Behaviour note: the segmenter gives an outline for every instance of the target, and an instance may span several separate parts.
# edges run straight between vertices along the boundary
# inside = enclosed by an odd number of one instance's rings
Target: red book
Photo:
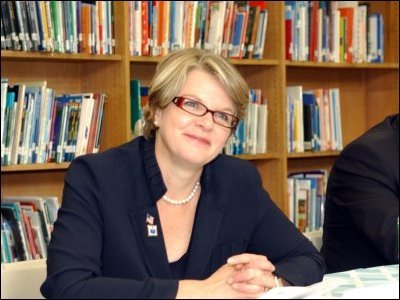
[[[292,47],[293,49],[292,42],[292,20],[288,19],[286,19],[285,22],[285,56],[286,60],[292,60]]]
[[[149,26],[148,21],[149,13],[148,9],[149,9],[148,5],[148,1],[141,1],[142,9],[142,14],[141,18],[142,24],[142,40],[141,45],[142,49],[142,55],[144,56],[148,56],[149,54]]]

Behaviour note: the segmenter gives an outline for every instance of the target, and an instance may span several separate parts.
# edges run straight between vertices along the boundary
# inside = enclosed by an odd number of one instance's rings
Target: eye
[[[214,114],[216,118],[224,122],[224,123],[228,123],[230,118],[229,119],[229,115],[225,113],[221,112],[215,112],[215,114]]]
[[[201,106],[199,102],[189,99],[186,99],[183,104],[184,107],[192,110],[197,110],[201,109]]]

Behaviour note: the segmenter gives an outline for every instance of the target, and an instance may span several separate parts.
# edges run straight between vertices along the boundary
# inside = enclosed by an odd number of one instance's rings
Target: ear
[[[162,116],[162,110],[159,108],[157,108],[154,115],[153,122],[155,124],[159,124]]]

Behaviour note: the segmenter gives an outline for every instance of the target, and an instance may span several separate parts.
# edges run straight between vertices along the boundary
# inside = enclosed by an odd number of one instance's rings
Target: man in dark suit
[[[397,225],[399,213],[399,114],[388,117],[346,147],[336,161],[331,172],[328,183],[324,225],[322,253],[326,261],[327,273],[338,272],[353,269],[398,263],[398,232]]]

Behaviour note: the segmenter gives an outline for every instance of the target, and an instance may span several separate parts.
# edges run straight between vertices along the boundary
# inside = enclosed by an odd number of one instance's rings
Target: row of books
[[[84,154],[98,152],[100,144],[100,137],[104,114],[104,106],[106,99],[106,95],[102,93],[90,93],[55,95],[54,90],[47,87],[47,81],[25,82],[10,85],[7,78],[1,78],[1,165],[26,164],[55,162],[59,163],[72,161],[74,157]]]
[[[286,43],[285,50],[287,60],[300,61],[322,62],[373,63],[381,63],[384,61],[383,24],[383,19],[382,14],[374,13],[369,13],[369,5],[358,1],[285,1],[285,39]]]
[[[289,153],[295,152],[314,151],[339,151],[343,149],[343,145],[340,102],[340,92],[338,88],[309,90],[303,91],[303,86],[290,86],[286,88],[287,102],[287,149]]]
[[[235,131],[232,135],[224,149],[224,153],[229,155],[252,154],[261,154],[267,152],[268,113],[267,100],[262,95],[262,91],[259,89],[251,89],[249,93],[249,103],[246,116],[239,123]]]
[[[112,1],[1,1],[1,49],[8,50],[37,51],[68,53],[105,54],[113,54],[114,50],[113,23],[113,6]]]
[[[311,170],[309,171],[291,173],[287,180],[288,184],[289,206],[289,218],[296,226],[300,231],[304,232],[318,230],[322,228],[324,215],[324,207],[326,196],[326,188],[328,176],[327,170]]]
[[[172,51],[185,48],[191,48],[195,47],[209,50],[224,57],[235,58],[263,58],[268,17],[268,11],[266,7],[266,1],[129,1],[129,47],[131,56],[163,56]]]
[[[5,197],[1,199],[1,263],[7,263],[19,261],[46,258],[47,256],[47,247],[50,241],[54,223],[57,217],[59,206],[57,197],[21,196],[16,197]]]

